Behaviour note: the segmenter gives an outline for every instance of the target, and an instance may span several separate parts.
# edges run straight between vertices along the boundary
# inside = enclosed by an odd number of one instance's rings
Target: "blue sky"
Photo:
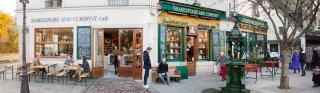
[[[2,11],[7,13],[13,16],[15,16],[16,1],[17,0],[0,0],[0,11]]]

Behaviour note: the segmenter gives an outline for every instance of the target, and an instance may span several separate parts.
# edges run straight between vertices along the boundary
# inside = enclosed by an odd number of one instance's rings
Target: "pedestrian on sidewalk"
[[[113,52],[114,58],[114,62],[113,62],[115,70],[115,75],[117,75],[118,69],[118,62],[119,64],[118,55],[118,50],[117,46],[115,46]]]
[[[319,66],[315,66],[315,70],[314,68],[313,73],[312,81],[314,82],[314,86],[312,87],[319,87],[320,85],[320,70]]]
[[[299,61],[301,65],[301,67],[302,75],[300,76],[305,76],[306,74],[305,68],[306,60],[306,56],[304,52],[303,54],[303,48],[300,48],[299,57]]]
[[[168,85],[170,85],[170,74],[168,72],[168,64],[166,62],[166,58],[162,58],[162,62],[159,64],[158,69],[158,73],[159,77],[162,81],[164,83]],[[164,76],[166,76],[167,81],[165,81]]]
[[[294,71],[295,74],[298,69],[299,74],[300,72],[300,65],[301,67],[299,60],[299,52],[296,50],[295,49],[292,53],[292,56],[291,67]]]
[[[216,65],[220,64],[220,74],[223,82],[224,81],[226,80],[226,74],[227,74],[226,70],[226,66],[228,59],[228,57],[223,53],[225,52],[220,52],[220,56],[218,61],[217,61]]]
[[[151,68],[151,62],[149,54],[151,51],[151,47],[147,47],[147,48],[143,53],[143,54],[144,67],[143,68],[145,69],[144,80],[144,86],[145,88],[149,88],[149,84],[148,86],[147,82],[149,75],[149,71]]]

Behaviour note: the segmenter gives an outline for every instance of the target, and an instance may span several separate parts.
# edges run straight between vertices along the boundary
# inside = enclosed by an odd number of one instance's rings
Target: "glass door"
[[[104,51],[103,53],[104,49],[104,30],[102,29],[94,29],[94,52],[93,59],[94,57],[93,61],[94,60],[92,64],[92,74],[94,78],[99,77],[105,76],[104,75]]]

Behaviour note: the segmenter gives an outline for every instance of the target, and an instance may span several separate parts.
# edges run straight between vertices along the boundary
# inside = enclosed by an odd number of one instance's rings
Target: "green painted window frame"
[[[160,39],[160,35],[161,31],[160,26],[165,26],[165,30],[166,29],[169,27],[177,28],[181,28],[182,29],[181,36],[182,34],[181,39],[181,44],[182,42],[181,46],[181,49],[180,58],[172,59],[167,59],[167,62],[184,62],[184,56],[185,52],[184,54],[185,47],[184,49],[185,44],[184,46],[185,40],[185,27],[180,26],[182,27],[177,26],[165,25],[158,24],[158,59],[160,63],[161,59],[161,52],[160,48],[161,44],[160,45],[161,40]],[[167,57],[167,48],[165,51],[165,57]],[[168,34],[166,32],[165,32],[165,34]],[[167,44],[167,39],[166,42]],[[164,35],[166,36],[168,35],[166,35]],[[165,46],[167,46],[166,44]]]

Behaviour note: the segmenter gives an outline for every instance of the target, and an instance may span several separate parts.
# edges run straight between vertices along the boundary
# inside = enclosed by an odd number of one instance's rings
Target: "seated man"
[[[74,65],[74,61],[73,61],[71,56],[69,55],[68,54],[66,61],[64,63],[64,67],[70,66]],[[64,70],[65,75],[71,75],[72,73],[68,70],[64,69],[59,72],[62,72]],[[75,73],[74,71],[73,73]]]
[[[313,72],[314,70],[312,80],[314,82],[314,86],[312,87],[319,87],[320,85],[320,68],[317,66],[315,66],[315,70],[314,68]]]
[[[162,81],[164,83],[168,84],[169,86],[170,82],[170,76],[168,72],[168,64],[166,62],[166,58],[162,58],[162,62],[159,64],[158,69],[158,73],[159,77]],[[166,76],[167,77],[167,81],[164,80],[163,76]]]

